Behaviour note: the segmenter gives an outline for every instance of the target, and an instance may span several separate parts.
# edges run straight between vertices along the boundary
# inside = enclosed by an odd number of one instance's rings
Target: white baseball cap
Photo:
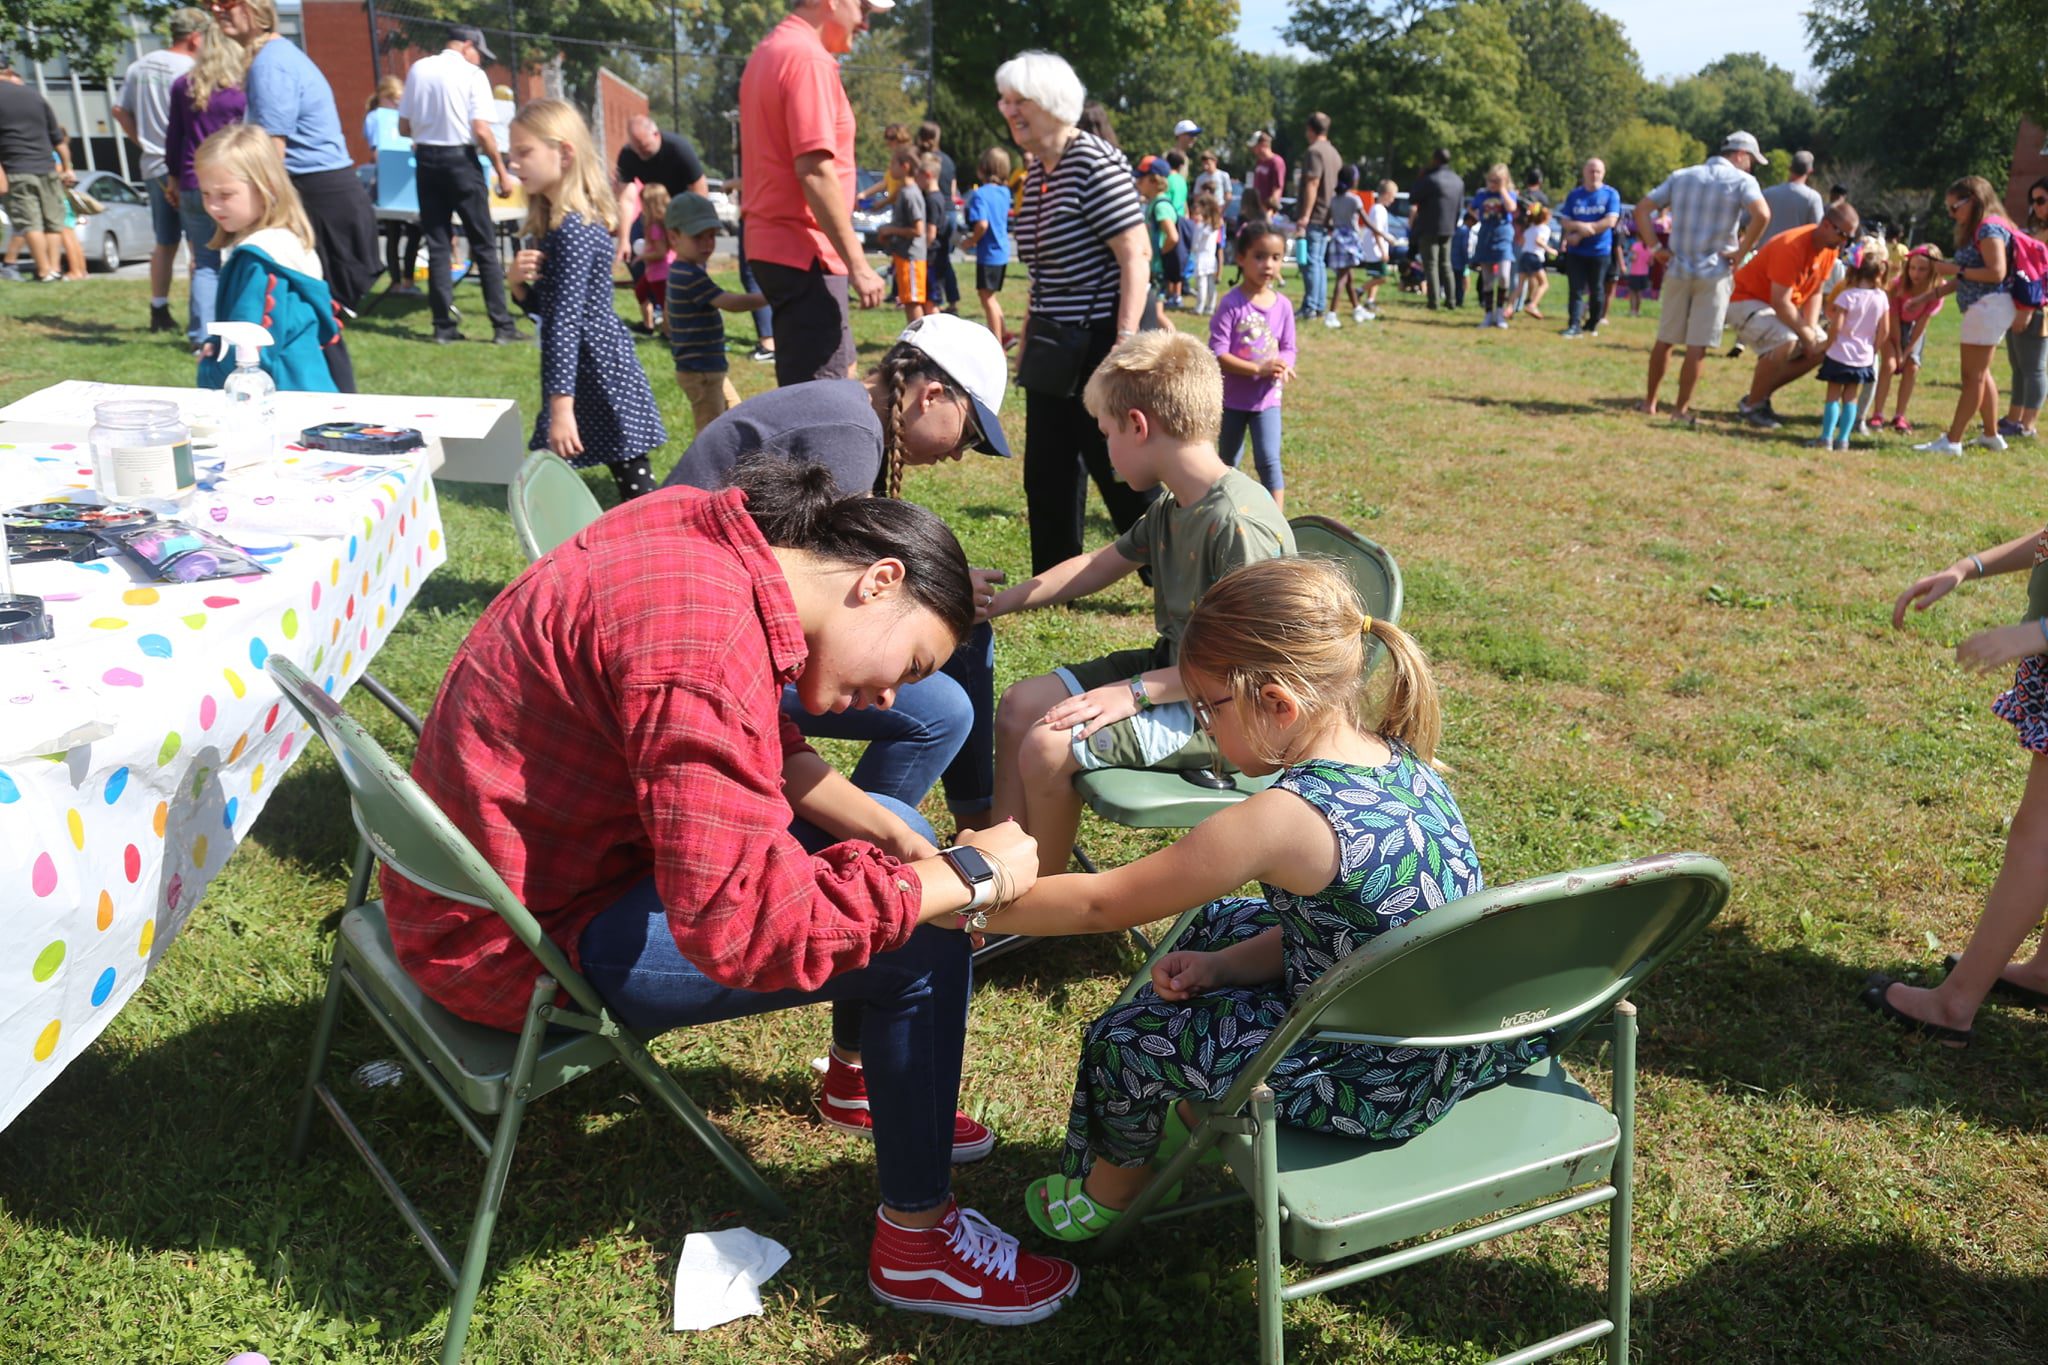
[[[869,8],[876,11],[889,11],[894,9],[896,5],[896,0],[864,0]]]
[[[1757,165],[1768,166],[1769,162],[1763,153],[1756,138],[1747,131],[1737,131],[1731,133],[1724,139],[1720,150],[1724,152],[1734,150],[1748,152],[1754,159]]]
[[[1191,119],[1182,119],[1176,123],[1173,131],[1175,135],[1190,134],[1198,134],[1203,131],[1200,125]]]
[[[1013,455],[998,416],[1007,387],[1008,368],[1001,342],[985,327],[953,314],[930,314],[907,326],[897,340],[921,351],[937,364],[970,398],[981,437],[974,448],[1006,459]]]

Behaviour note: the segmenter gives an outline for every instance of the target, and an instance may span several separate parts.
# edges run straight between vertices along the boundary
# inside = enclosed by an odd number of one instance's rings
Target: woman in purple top
[[[1256,220],[1243,225],[1234,241],[1234,254],[1241,280],[1217,306],[1210,327],[1210,346],[1224,374],[1224,410],[1218,451],[1229,464],[1237,466],[1246,434],[1250,434],[1257,476],[1284,510],[1284,477],[1281,464],[1281,389],[1293,379],[1297,353],[1295,319],[1291,302],[1277,288],[1288,249],[1286,239],[1268,223]]]
[[[213,322],[221,253],[208,245],[217,228],[202,205],[193,158],[200,144],[217,130],[242,121],[247,103],[242,88],[245,63],[241,50],[208,18],[202,31],[201,45],[191,70],[177,78],[170,88],[168,120],[165,135],[168,196],[179,214],[183,236],[192,254],[191,316],[198,335],[193,339],[196,351],[203,344]]]

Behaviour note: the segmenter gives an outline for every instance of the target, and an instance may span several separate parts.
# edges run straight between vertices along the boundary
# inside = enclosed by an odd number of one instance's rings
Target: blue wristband
[[[2048,615],[2037,619],[2037,623],[2039,626],[2044,640],[2044,644],[2048,644]]]

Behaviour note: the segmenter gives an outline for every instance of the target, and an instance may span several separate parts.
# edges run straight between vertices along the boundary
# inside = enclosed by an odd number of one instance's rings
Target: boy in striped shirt
[[[697,432],[741,400],[729,380],[723,323],[719,311],[748,311],[768,306],[761,293],[737,293],[723,289],[710,278],[706,266],[715,249],[719,223],[715,208],[706,196],[688,191],[672,198],[663,222],[675,257],[668,278],[666,328],[678,381],[692,407]]]

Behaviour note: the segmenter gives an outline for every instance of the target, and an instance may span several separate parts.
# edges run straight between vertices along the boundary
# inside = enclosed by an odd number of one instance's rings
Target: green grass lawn
[[[1300,382],[1286,394],[1288,509],[1335,515],[1394,550],[1407,574],[1406,625],[1434,655],[1449,708],[1444,753],[1491,882],[1677,848],[1713,852],[1733,869],[1738,892],[1710,936],[1643,990],[1636,1278],[1639,1357],[1659,1361],[2026,1361],[2048,1349],[2048,1019],[1993,1006],[1963,1056],[1895,1035],[1853,1000],[1872,967],[1927,981],[1965,941],[1995,869],[2026,765],[1989,703],[2003,681],[1959,674],[1949,650],[1967,632],[2020,615],[2022,580],[1970,587],[1900,633],[1887,623],[1892,596],[1919,574],[2041,523],[2038,448],[1945,460],[1891,438],[1833,455],[1804,448],[1823,395],[1810,381],[1779,396],[1788,429],[1762,436],[1734,424],[1748,362],[1710,359],[1695,433],[1633,415],[1653,320],[1618,318],[1599,340],[1560,341],[1556,322],[1487,333],[1393,294],[1377,326],[1304,329]],[[284,1362],[420,1360],[439,1349],[447,1295],[360,1163],[324,1119],[304,1167],[283,1155],[349,856],[343,789],[324,750],[297,764],[170,954],[98,1043],[0,1136],[0,1360],[217,1362],[241,1348]],[[476,1361],[1214,1361],[1253,1354],[1249,1215],[1167,1226],[1113,1264],[1089,1263],[1080,1297],[1051,1322],[1011,1332],[879,1311],[862,1282],[875,1188],[868,1149],[813,1122],[808,1058],[823,1050],[827,1020],[817,1009],[667,1036],[656,1050],[800,1211],[778,1224],[737,1203],[713,1163],[620,1074],[547,1098],[529,1117],[470,1343]],[[1290,1308],[1289,1345],[1302,1361],[1410,1362],[1479,1360],[1598,1313],[1604,1220],[1593,1216]],[[1126,941],[1051,941],[991,966],[974,1007],[963,1103],[1002,1134],[994,1157],[959,1174],[961,1200],[1026,1233],[1021,1186],[1055,1164],[1079,1033],[1137,963]],[[175,340],[148,337],[142,283],[0,287],[0,402],[66,376],[188,383],[192,365]],[[421,710],[465,630],[520,565],[499,487],[446,484],[442,504],[452,550],[375,664]],[[431,348],[424,302],[406,302],[349,330],[365,389],[537,398],[537,355],[529,349]],[[745,1221],[793,1250],[761,1317],[688,1337],[666,1332],[675,1255],[687,1233]],[[465,1226],[482,1165],[418,1084],[349,1098],[438,1225]],[[1018,465],[975,457],[911,476],[905,494],[948,516],[976,563],[1028,570]],[[1082,606],[1003,623],[1003,681],[1143,638],[1150,615],[1134,582]],[[1945,420],[1957,392],[1951,309],[1937,321],[1917,410],[1923,430]],[[640,343],[675,444],[692,429],[662,350]],[[387,1051],[369,1025],[348,1025],[337,1047],[343,1069]],[[1119,862],[1157,842],[1089,824],[1090,849]],[[864,359],[880,353],[898,318],[878,311],[856,321]],[[733,377],[744,394],[772,381],[736,349]],[[402,752],[397,725],[360,701],[354,711]],[[1604,1085],[1590,1051],[1573,1063]]]

